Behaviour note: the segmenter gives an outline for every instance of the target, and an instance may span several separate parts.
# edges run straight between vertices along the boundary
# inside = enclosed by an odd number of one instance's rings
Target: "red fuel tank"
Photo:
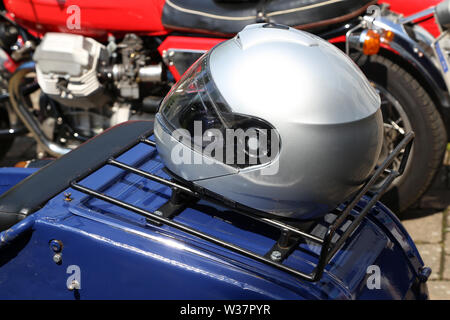
[[[119,36],[126,33],[132,32],[140,34],[158,35],[167,33],[161,23],[161,16],[165,0],[130,0],[124,1],[118,0],[6,0],[4,2],[6,8],[16,21],[29,28],[39,33],[52,32],[69,32],[87,36],[104,38],[109,33]]]

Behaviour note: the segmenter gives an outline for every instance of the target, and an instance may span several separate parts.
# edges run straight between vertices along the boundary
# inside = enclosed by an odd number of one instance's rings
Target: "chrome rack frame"
[[[78,183],[92,173],[91,172],[71,182],[70,186],[75,190],[133,212],[144,217],[157,224],[164,224],[234,252],[245,256],[283,271],[305,280],[315,282],[320,280],[327,265],[333,257],[343,246],[347,240],[387,189],[394,179],[403,174],[408,160],[414,138],[414,132],[409,132],[384,161],[381,166],[377,167],[374,173],[341,212],[334,222],[329,226],[324,239],[300,230],[286,222],[269,218],[254,210],[239,205],[226,199],[218,198],[202,189],[176,180],[169,180],[133,167],[114,159],[107,159],[103,165],[111,165],[128,172],[167,186],[172,189],[172,198],[158,210],[154,212],[148,211],[81,185]],[[215,202],[245,216],[279,229],[282,235],[279,241],[286,243],[286,238],[292,236],[296,239],[302,238],[321,245],[318,263],[311,273],[305,273],[281,264],[284,259],[272,259],[269,253],[263,256],[212,236],[173,220],[174,213],[180,212],[190,203],[184,199],[202,199]],[[370,193],[370,199],[356,216],[351,215],[352,211],[363,197]],[[403,151],[403,156],[398,170],[391,170],[387,169]],[[332,240],[340,228],[350,219],[351,223],[333,244]],[[155,142],[142,137],[135,144],[142,143],[155,147]],[[384,172],[388,174],[378,188],[373,189],[375,184]],[[167,213],[163,207],[170,207]],[[289,255],[295,247],[284,255]],[[298,246],[298,241],[294,242]]]

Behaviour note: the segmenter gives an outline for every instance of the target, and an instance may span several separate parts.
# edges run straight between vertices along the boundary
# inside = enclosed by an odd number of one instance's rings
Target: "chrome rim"
[[[388,155],[404,137],[406,133],[412,131],[412,127],[408,117],[403,107],[397,99],[384,88],[376,83],[371,83],[379,94],[381,99],[381,108],[383,117],[384,137],[382,150],[378,161],[378,165],[384,161]],[[403,150],[388,169],[395,170],[399,168],[401,160],[403,156]],[[398,185],[407,174],[410,161],[405,169],[405,174],[395,180],[392,185]],[[413,147],[410,154],[410,159],[413,159],[414,147]],[[387,174],[386,174],[380,178],[380,182],[382,181]]]

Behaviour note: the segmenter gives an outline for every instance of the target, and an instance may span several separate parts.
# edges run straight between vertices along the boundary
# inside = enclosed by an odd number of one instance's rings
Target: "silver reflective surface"
[[[281,141],[281,146],[276,158],[263,165],[244,168],[234,168],[218,161],[207,164],[181,164],[173,156],[174,148],[202,157],[202,155],[174,139],[161,121],[157,121],[155,132],[158,150],[167,167],[176,174],[221,195],[248,206],[279,216],[302,219],[310,219],[324,214],[347,198],[359,188],[373,169],[380,153],[382,142],[383,128],[379,96],[359,69],[347,56],[327,42],[307,33],[293,29],[264,28],[262,23],[247,27],[234,38],[219,45],[209,53],[209,70],[216,87],[232,112],[261,119],[271,124],[278,131]]]

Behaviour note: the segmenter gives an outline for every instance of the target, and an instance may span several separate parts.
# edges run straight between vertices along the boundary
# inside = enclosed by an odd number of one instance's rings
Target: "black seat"
[[[233,0],[166,0],[163,12],[162,21],[165,27],[174,30],[189,32],[195,32],[225,35],[232,35],[243,29],[246,25],[259,22],[269,22],[287,25],[297,28],[309,30],[349,20],[365,11],[368,6],[377,2],[376,0]]]
[[[76,149],[49,164],[22,181],[12,188],[0,196],[0,232],[5,230],[42,207],[46,202],[59,193],[70,187],[70,183],[76,179],[94,171],[100,166],[104,165],[109,158],[114,157],[133,146],[142,137],[149,137],[153,132],[153,121],[129,121],[111,128],[80,146]]]

